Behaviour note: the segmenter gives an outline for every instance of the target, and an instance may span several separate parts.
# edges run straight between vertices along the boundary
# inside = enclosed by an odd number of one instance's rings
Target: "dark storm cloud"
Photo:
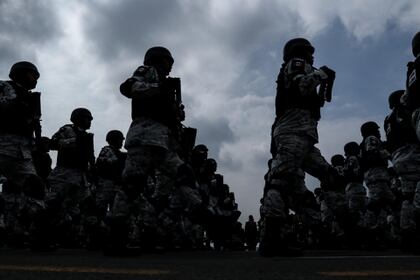
[[[17,60],[25,59],[28,60],[35,60],[36,56],[36,50],[55,36],[59,34],[59,23],[53,6],[51,2],[45,1],[4,0],[0,2],[0,24],[1,28],[0,35],[0,57],[1,69],[9,69],[10,65]]]
[[[346,33],[344,27],[339,21],[335,21],[331,28],[315,39],[313,43],[316,47],[315,62],[318,66],[326,64],[336,70],[337,74],[334,90],[335,97],[332,105],[326,105],[328,117],[345,117],[354,115],[355,109],[361,118],[377,114],[387,114],[388,109],[387,98],[392,91],[404,88],[406,67],[406,62],[412,59],[406,51],[410,49],[411,32],[402,32],[390,23],[385,34],[376,38],[368,38],[360,42],[355,42],[353,37]]]
[[[209,151],[209,156],[218,159],[220,149],[222,145],[226,143],[230,143],[235,141],[235,137],[234,133],[230,127],[228,121],[225,119],[216,119],[218,120],[210,119],[201,119],[193,122],[191,126],[199,127],[196,144],[204,144],[208,147]]]
[[[90,17],[88,13],[84,18],[87,37],[91,39],[97,46],[103,58],[112,58],[123,52],[144,53],[149,46],[151,42],[156,42],[156,37],[165,37],[165,34],[181,32],[183,28],[180,24],[182,21],[182,12],[177,1],[153,0],[155,1],[142,1],[131,0],[127,1],[114,1],[110,3],[100,2],[94,2],[88,3],[88,11],[95,11],[95,17]]]

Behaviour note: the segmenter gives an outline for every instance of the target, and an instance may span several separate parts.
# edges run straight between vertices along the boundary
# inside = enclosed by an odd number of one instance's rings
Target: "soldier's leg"
[[[420,142],[420,108],[417,108],[412,114],[412,125],[415,130],[417,137],[417,138]]]
[[[334,176],[333,169],[329,163],[325,159],[321,154],[320,150],[316,147],[309,143],[309,149],[305,156],[303,160],[302,167],[304,171],[313,176],[317,178],[322,182],[320,183],[328,185],[334,183]]]
[[[268,182],[266,188],[266,192],[262,203],[261,212],[263,213],[262,218],[260,242],[260,254],[263,256],[271,256],[284,254],[288,253],[286,247],[291,244],[285,244],[287,228],[285,227],[288,213],[288,208],[287,204],[295,187],[299,185],[301,170],[300,168],[307,153],[310,147],[309,143],[306,138],[295,135],[283,135],[275,137],[276,149],[276,154],[272,162],[272,167],[268,176]]]

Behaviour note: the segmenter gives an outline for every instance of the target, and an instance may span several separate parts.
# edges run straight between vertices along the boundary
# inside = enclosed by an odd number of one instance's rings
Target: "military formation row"
[[[261,208],[261,233],[260,252],[262,256],[293,255],[302,255],[302,248],[310,246],[331,246],[334,242],[341,247],[374,248],[399,247],[403,249],[420,253],[420,86],[417,76],[420,70],[420,31],[412,39],[412,49],[415,60],[408,63],[406,89],[393,92],[389,98],[389,106],[392,111],[384,121],[386,140],[382,142],[378,124],[370,121],[361,125],[362,143],[350,142],[344,146],[345,157],[341,155],[334,155],[329,164],[314,145],[318,142],[317,125],[320,118],[320,110],[325,101],[330,101],[335,72],[324,65],[318,69],[313,66],[315,49],[308,40],[298,37],[287,42],[284,48],[284,61],[277,80],[276,117],[272,129],[272,158],[269,162],[269,170],[265,177],[265,185]],[[321,180],[321,187],[315,189],[315,194],[307,190],[304,182],[305,172]],[[390,160],[392,167],[387,168]]]
[[[27,62],[19,62],[13,65],[9,75],[12,80],[0,82],[0,174],[4,177],[0,199],[0,244],[14,247],[29,245],[33,250],[51,250],[57,247],[77,247],[100,248],[111,254],[124,254],[140,250],[147,251],[178,249],[207,248],[225,249],[243,246],[242,228],[238,220],[240,215],[234,194],[217,171],[216,160],[207,157],[208,148],[204,145],[195,145],[196,130],[181,125],[186,116],[181,101],[180,79],[167,77],[174,61],[170,52],[162,47],[153,47],[147,51],[144,62],[120,88],[121,93],[132,100],[132,123],[126,137],[118,130],[111,130],[105,138],[109,145],[103,148],[95,161],[93,135],[89,131],[93,117],[87,108],[76,108],[71,115],[71,124],[65,125],[49,139],[41,136],[40,115],[40,93],[30,91],[35,88],[40,74],[34,64]],[[51,171],[51,159],[48,153],[50,149],[58,151],[56,166]],[[124,141],[127,154],[121,151]]]

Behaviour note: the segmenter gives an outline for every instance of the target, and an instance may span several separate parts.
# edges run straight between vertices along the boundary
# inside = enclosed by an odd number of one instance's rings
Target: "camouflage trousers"
[[[412,114],[412,125],[415,130],[417,137],[417,138],[420,142],[420,108],[417,108]]]
[[[357,212],[358,211],[363,211],[366,209],[367,197],[367,193],[365,188],[362,183],[353,182],[348,184],[347,184],[345,192],[346,194],[347,207],[351,212],[353,211]]]
[[[395,198],[390,189],[390,178],[386,167],[375,167],[367,170],[364,175],[364,179],[366,186],[369,189],[368,202],[369,205],[379,204],[383,207],[391,204]]]
[[[323,194],[323,200],[321,203],[321,219],[324,226],[329,229],[330,232],[333,232],[335,228],[338,228],[341,221],[339,220],[347,209],[346,200],[344,194],[338,192],[330,191],[324,191]],[[337,226],[333,225],[337,224]]]
[[[322,156],[319,150],[314,146],[314,142],[308,136],[290,135],[277,135],[274,139],[276,147],[276,153],[273,159],[271,169],[267,179],[269,186],[264,195],[260,209],[261,215],[261,242],[268,246],[272,239],[268,236],[276,235],[280,241],[285,238],[291,231],[290,225],[285,222],[288,216],[289,209],[293,209],[298,215],[303,212],[304,205],[302,203],[304,195],[307,190],[304,180],[305,172],[322,179],[326,177],[330,166]],[[272,223],[273,219],[282,225],[276,225]]]
[[[400,226],[402,230],[411,231],[415,231],[418,227],[418,226],[416,222],[420,216],[420,181],[416,186],[414,194],[413,199],[412,201],[408,200],[404,200],[401,207],[400,220]]]
[[[28,175],[36,175],[36,171],[32,161],[31,150],[31,143],[30,139],[17,135],[4,134],[0,134],[0,174],[8,179],[12,183],[22,187]]]
[[[167,244],[170,246],[196,246],[199,242],[199,225],[194,222],[200,218],[198,215],[200,210],[203,206],[203,202],[197,189],[185,185],[181,185],[174,189],[169,200],[169,207],[167,208],[160,214],[159,219],[163,234],[165,235],[165,239],[172,244]]]
[[[183,162],[175,151],[155,146],[145,145],[128,149],[127,159],[123,173],[123,179],[127,182],[135,181],[139,178],[143,178],[146,185],[147,183],[147,177],[154,175],[156,178],[156,184],[153,196],[157,198],[164,197],[168,198],[173,188],[178,168]],[[140,187],[144,188],[147,186],[142,186]]]
[[[50,193],[47,193],[47,200],[53,209],[58,228],[64,232],[69,240],[61,240],[65,242],[70,241],[72,243],[81,230],[81,221],[82,215],[81,208],[88,197],[91,197],[91,193],[86,179],[85,172],[78,169],[57,166],[49,175],[48,179],[51,189]]]
[[[109,230],[110,243],[115,245],[122,246],[131,245],[152,248],[156,245],[156,240],[161,239],[161,230],[159,226],[158,218],[154,206],[150,203],[146,197],[141,194],[135,198],[129,197],[127,193],[122,190],[117,190],[112,207],[107,214],[107,222]]]
[[[112,207],[116,193],[121,187],[112,180],[107,179],[103,178],[98,178],[98,182],[96,188],[95,201],[96,199],[96,206],[98,209],[100,213],[104,213],[105,214],[108,209]]]
[[[395,151],[392,155],[392,162],[397,175],[399,177],[401,184],[401,192],[406,196],[413,196],[414,194],[417,183],[420,181],[420,144],[408,144],[401,147]]]
[[[0,198],[0,202],[4,206],[3,213],[1,213],[2,218],[2,222],[0,227],[0,231],[4,232],[6,234],[5,239],[7,240],[1,240],[12,244],[15,243],[22,243],[24,239],[25,231],[24,223],[20,219],[21,213],[25,203],[25,196],[21,193],[2,193]]]
[[[322,179],[328,176],[329,165],[322,156],[319,150],[314,145],[313,141],[308,137],[296,135],[279,135],[274,138],[277,152],[272,161],[272,167],[268,177],[269,186],[262,203],[262,211],[265,217],[271,217],[286,218],[288,212],[287,207],[297,211],[302,207],[301,202],[301,198],[307,190],[304,180],[305,172]]]

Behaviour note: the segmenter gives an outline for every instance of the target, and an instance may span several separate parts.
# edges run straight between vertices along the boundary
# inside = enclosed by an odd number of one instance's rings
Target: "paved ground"
[[[250,279],[254,280],[287,279],[342,279],[346,280],[355,279],[420,279],[420,257],[407,255],[403,255],[397,251],[378,253],[355,252],[349,251],[319,251],[307,252],[304,257],[296,258],[274,258],[268,259],[259,257],[255,252],[188,252],[168,253],[160,255],[144,255],[127,258],[105,257],[99,252],[92,252],[80,250],[62,250],[52,253],[33,253],[27,250],[20,250],[0,249],[0,279],[10,280],[19,279],[40,279],[44,280],[53,279],[125,279],[180,279],[184,280],[193,279]]]

